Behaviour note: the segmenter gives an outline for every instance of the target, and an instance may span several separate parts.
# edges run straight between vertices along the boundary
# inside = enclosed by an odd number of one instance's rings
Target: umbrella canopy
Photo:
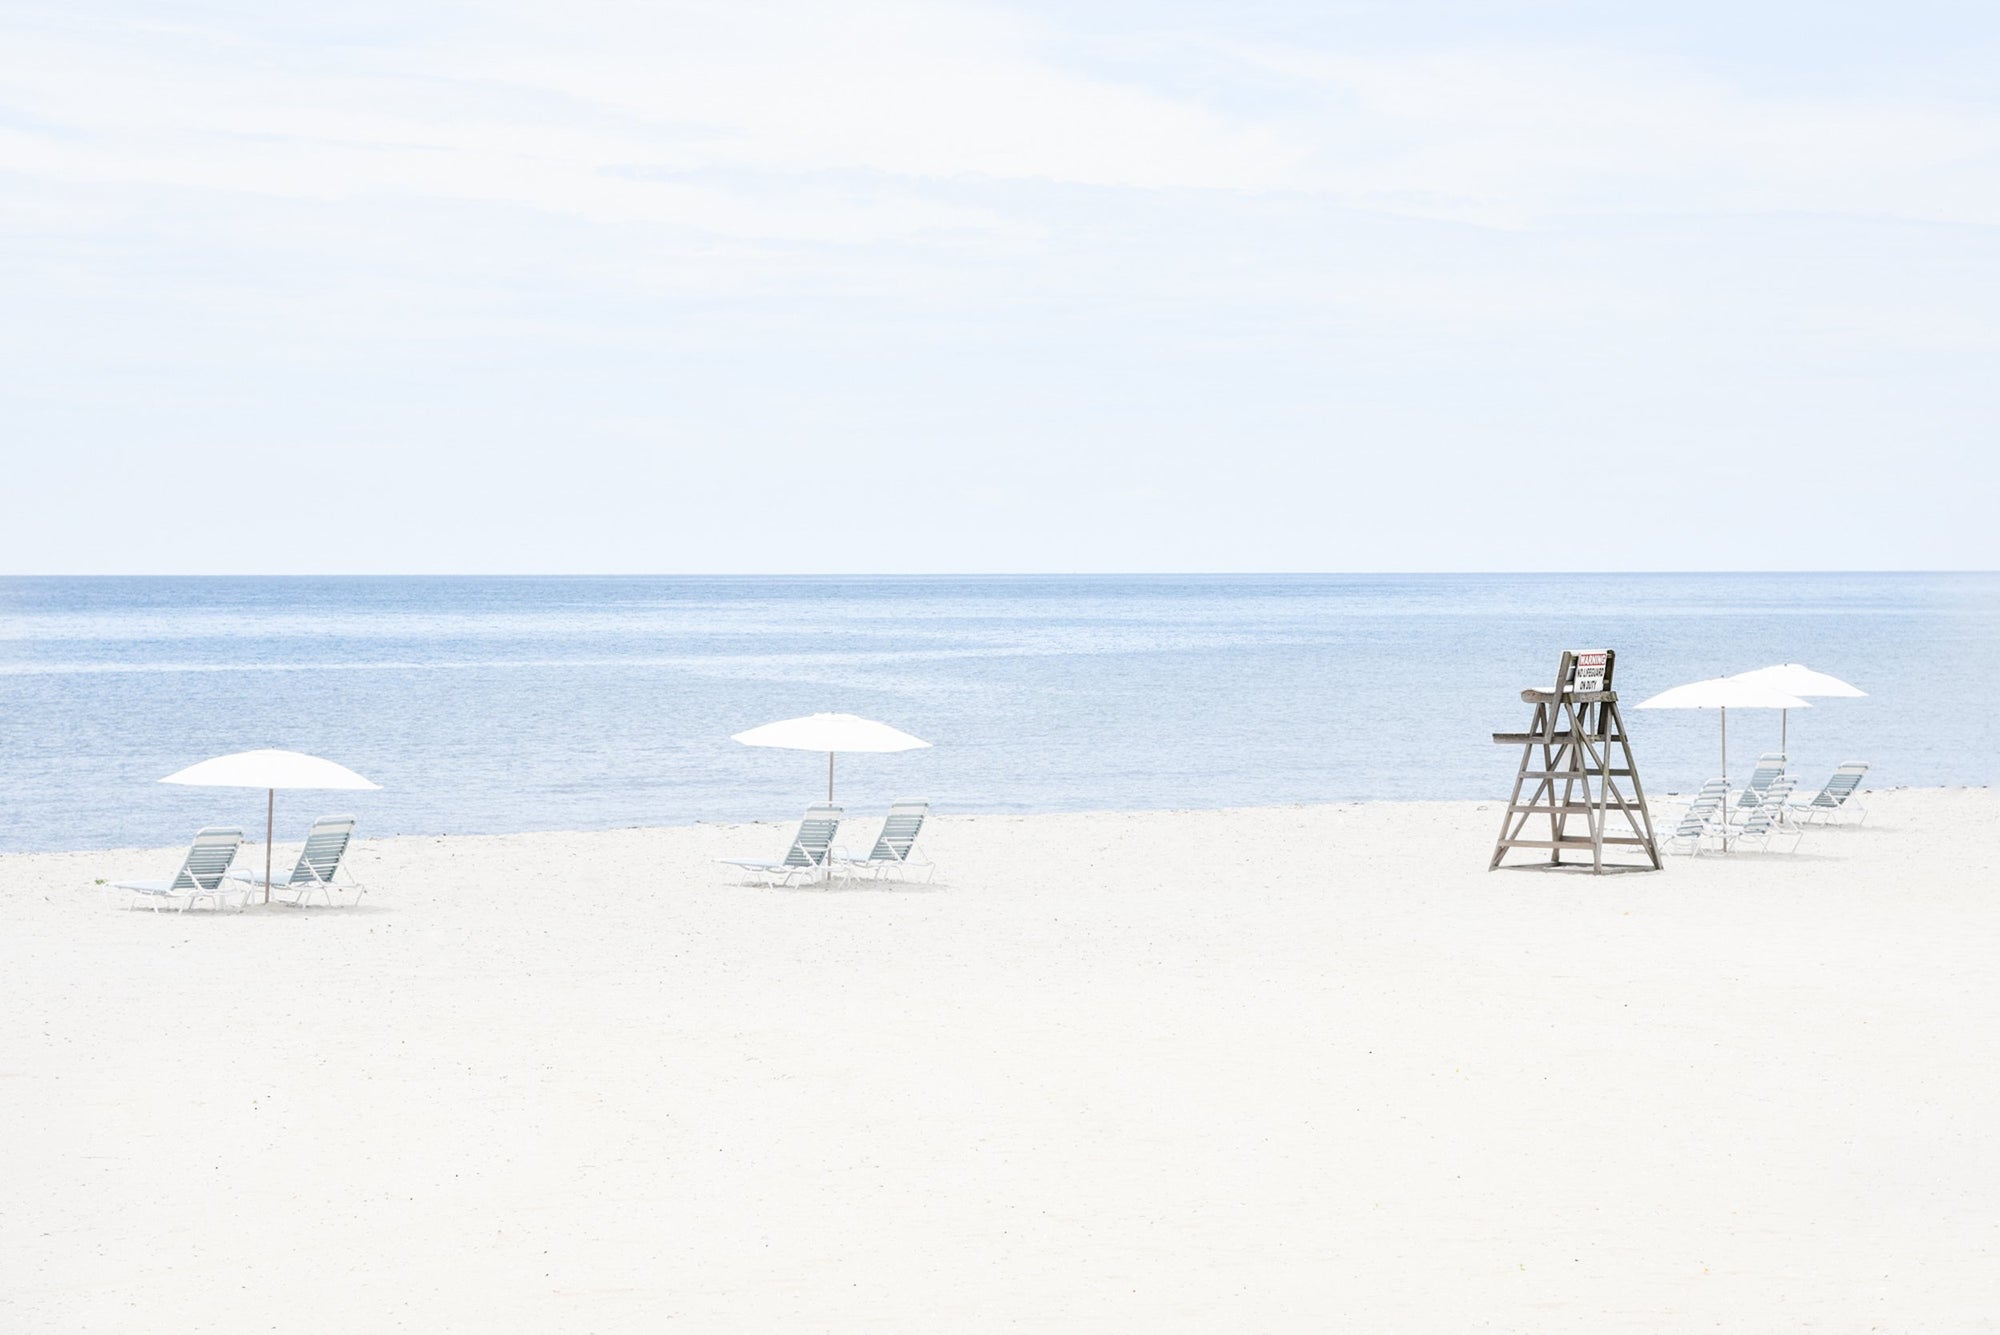
[[[1802,664],[1786,663],[1737,674],[1731,680],[1754,682],[1771,687],[1783,693],[1797,697],[1864,698],[1867,693],[1840,679],[1811,669]]]
[[[1796,697],[1863,698],[1867,693],[1840,679],[1796,663],[1786,663],[1737,674],[1734,679],[1759,683]],[[1781,710],[1781,751],[1788,751],[1788,710]]]
[[[1656,695],[1640,703],[1637,707],[1643,709],[1810,708],[1804,700],[1760,682],[1748,681],[1735,677],[1718,677],[1681,685]]]
[[[889,753],[929,747],[929,743],[886,724],[845,713],[820,713],[808,716],[766,724],[732,736],[732,740],[746,745],[815,751]]]
[[[375,790],[381,786],[332,761],[288,750],[265,749],[229,754],[204,761],[159,780],[164,783],[198,786],[236,787],[266,789]]]
[[[265,902],[270,902],[272,834],[274,826],[275,791],[279,789],[332,790],[375,790],[381,786],[334,762],[294,751],[275,749],[260,749],[212,758],[163,778],[160,782],[184,785],[265,789],[267,793],[267,820]]]
[[[932,744],[886,724],[845,713],[821,713],[764,725],[733,735],[731,739],[745,745],[826,752],[828,757],[828,801],[833,799],[834,757],[839,752],[891,753],[928,747]]]

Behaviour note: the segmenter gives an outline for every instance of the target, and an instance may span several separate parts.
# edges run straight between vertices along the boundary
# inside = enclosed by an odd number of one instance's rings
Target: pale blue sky
[[[2000,274],[2000,10],[1988,4],[1173,3],[955,4],[397,3],[18,4],[0,6],[0,334],[0,572],[1991,568],[1999,566]]]

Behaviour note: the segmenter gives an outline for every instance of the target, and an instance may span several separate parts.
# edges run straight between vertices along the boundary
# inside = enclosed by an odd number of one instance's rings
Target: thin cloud
[[[1141,188],[1253,189],[1281,183],[1291,157],[1267,130],[1234,125],[1198,106],[1038,62],[1023,38],[995,44],[990,23],[903,28],[886,20],[840,28],[851,51],[822,49],[765,11],[756,24],[710,17],[682,31],[652,8],[597,5],[544,32],[524,18],[449,38],[340,50],[313,69],[290,68],[243,37],[32,35],[9,45],[0,73],[15,122],[0,133],[0,168],[34,178],[89,184],[123,183],[325,200],[375,196],[505,203],[606,222],[655,222],[731,235],[850,242],[1007,228],[994,214],[916,196],[912,184],[979,178]],[[781,173],[812,178],[774,209],[770,180]],[[828,198],[826,175],[858,172],[839,201]],[[853,34],[873,27],[896,38],[857,44]],[[760,191],[740,192],[730,176],[761,178]]]
[[[1358,205],[1519,226],[1553,215],[1578,213],[1829,212],[1977,223],[2000,221],[2000,193],[1991,166],[2000,154],[2000,117],[1985,109],[1863,98],[1845,101],[1762,93],[1611,50],[1510,47],[1357,58],[1262,48],[1246,57],[1292,83],[1298,112],[1294,127],[1314,142],[1313,188],[1349,197]]]

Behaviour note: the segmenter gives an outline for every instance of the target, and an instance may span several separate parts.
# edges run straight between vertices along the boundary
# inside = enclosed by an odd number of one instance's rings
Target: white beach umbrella
[[[1736,674],[1734,680],[1757,682],[1796,697],[1849,698],[1865,698],[1865,692],[1838,678],[1811,669],[1801,664],[1787,663]],[[1788,710],[1781,710],[1781,751],[1788,751]]]
[[[275,793],[278,789],[331,790],[375,790],[381,786],[334,762],[297,752],[277,749],[261,749],[215,757],[168,776],[159,782],[183,785],[263,789],[267,790],[267,818],[265,902],[270,902],[272,835],[274,825]]]
[[[828,802],[833,800],[835,755],[839,752],[890,753],[930,747],[931,743],[879,722],[844,713],[822,713],[767,724],[733,735],[732,739],[744,745],[827,752],[828,762]]]

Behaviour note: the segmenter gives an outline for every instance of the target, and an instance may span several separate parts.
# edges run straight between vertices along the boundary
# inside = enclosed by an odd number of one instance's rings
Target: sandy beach
[[[0,1177],[0,1327],[9,1331],[1302,1330],[1978,1330],[2000,1328],[2000,904],[2000,797],[1987,790],[1871,792],[1867,824],[1812,832],[1798,853],[1672,859],[1665,874],[1608,877],[1483,870],[1499,818],[1494,803],[1369,804],[1235,811],[938,818],[925,840],[943,870],[937,886],[776,890],[739,884],[711,859],[781,853],[787,825],[368,840],[352,856],[370,891],[359,909],[133,913],[94,880],[170,873],[180,849],[1,857]]]

